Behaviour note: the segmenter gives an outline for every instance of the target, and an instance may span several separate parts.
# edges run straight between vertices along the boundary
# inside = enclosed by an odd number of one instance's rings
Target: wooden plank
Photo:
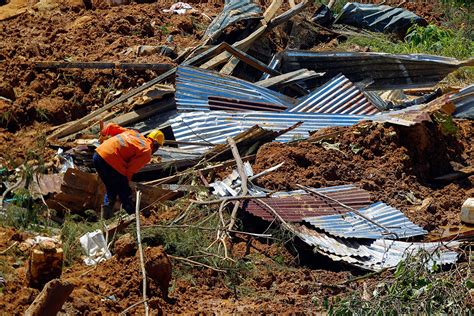
[[[132,124],[136,122],[142,121],[160,112],[165,112],[171,110],[175,107],[175,101],[174,97],[170,97],[172,98],[167,98],[162,100],[158,100],[158,102],[152,102],[152,104],[146,106],[132,111],[124,114],[120,116],[113,118],[110,122],[125,126]]]
[[[273,19],[276,14],[282,5],[283,4],[283,0],[273,0],[271,4],[268,6],[263,15],[263,18],[265,22],[265,24],[269,22],[272,18]]]
[[[155,205],[161,202],[174,199],[182,194],[175,191],[162,188],[139,183],[132,182],[130,185],[134,194],[137,190],[142,192],[141,203],[142,201],[142,208],[153,204]]]
[[[172,64],[142,63],[131,63],[109,62],[74,62],[52,61],[42,61],[33,63],[35,68],[44,69],[109,69],[132,70],[151,70],[158,71],[162,73],[166,72],[173,68]]]
[[[280,85],[286,85],[290,84],[294,81],[302,80],[311,78],[322,75],[314,71],[305,69],[301,69],[295,71],[276,76],[263,80],[254,83],[259,86],[268,88],[269,87]]]
[[[267,25],[263,25],[256,30],[246,38],[233,44],[232,46],[241,50],[245,50],[256,40],[266,31]],[[205,69],[213,69],[223,63],[227,60],[232,56],[228,51],[221,53],[199,67]]]
[[[99,115],[119,104],[156,84],[161,82],[174,75],[176,71],[176,68],[173,68],[165,73],[135,89],[132,89],[131,91],[97,110],[92,112],[80,119],[75,121],[72,125],[68,126],[65,128],[57,131],[48,137],[50,139],[60,138],[71,134],[76,131],[77,131],[78,125],[86,126],[90,125],[90,122]]]
[[[137,88],[133,89],[126,94],[111,102],[96,111],[92,112],[80,119],[75,121],[61,129],[54,131],[47,139],[54,139],[64,137],[81,130],[90,125],[92,120],[97,118],[98,115],[125,101],[143,91],[157,84],[174,76],[177,68],[176,67],[154,79]],[[223,51],[223,47],[220,45],[211,48],[200,54],[184,62],[185,65],[193,65],[207,59],[211,56],[213,56]]]
[[[187,170],[168,177],[155,180],[146,182],[143,182],[143,184],[148,185],[157,185],[170,183],[178,180],[182,177],[200,171],[203,175],[207,175],[208,173],[226,168],[235,165],[235,160],[231,160],[224,162],[208,167],[203,167],[203,164],[199,164],[195,166],[192,170]],[[242,161],[251,161],[255,160],[256,155],[249,155],[251,156],[242,157]]]

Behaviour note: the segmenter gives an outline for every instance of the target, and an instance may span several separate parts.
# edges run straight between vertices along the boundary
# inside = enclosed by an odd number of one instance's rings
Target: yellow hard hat
[[[164,144],[164,139],[165,141],[164,134],[159,130],[157,129],[152,131],[146,136],[154,140],[161,146]]]

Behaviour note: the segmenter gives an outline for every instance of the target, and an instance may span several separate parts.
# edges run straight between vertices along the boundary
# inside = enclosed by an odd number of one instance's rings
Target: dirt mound
[[[352,127],[341,127],[323,131],[312,136],[309,140],[292,144],[270,143],[259,149],[254,170],[258,172],[285,161],[280,169],[258,180],[258,184],[270,189],[296,189],[296,184],[318,187],[332,186],[353,183],[373,193],[373,199],[383,201],[404,211],[412,220],[428,229],[459,222],[459,209],[464,200],[474,193],[472,189],[473,177],[442,187],[434,182],[433,178],[453,171],[454,167],[458,168],[470,165],[474,162],[472,139],[474,133],[472,121],[460,121],[458,125],[459,129],[457,136],[444,136],[435,124],[423,124],[410,128],[363,122]],[[422,200],[431,196],[434,200],[429,208],[419,212],[415,212]],[[317,141],[324,134],[328,135],[337,132],[336,136]]]
[[[137,302],[142,300],[142,280],[138,254],[136,256],[121,258],[113,257],[109,260],[92,269],[81,264],[75,265],[63,274],[64,279],[76,285],[76,288],[71,295],[70,299],[67,303],[68,309],[73,310],[82,314],[91,312],[108,313],[119,313],[129,306]],[[161,294],[161,289],[153,282],[149,282],[147,292],[150,299],[149,303],[151,308],[157,309],[164,303],[160,300]]]
[[[163,297],[166,298],[168,297],[168,288],[169,288],[172,275],[172,268],[171,263],[162,246],[158,247],[150,247],[145,250],[145,269],[148,276],[158,285],[162,292]]]
[[[34,68],[34,61],[95,61],[108,62],[157,63],[173,64],[172,59],[157,53],[145,56],[136,54],[139,45],[158,46],[165,45],[176,53],[196,45],[210,21],[199,13],[184,16],[162,13],[164,7],[156,3],[151,4],[138,4],[95,10],[70,10],[65,7],[33,14],[25,14],[7,21],[0,21],[0,60],[3,64],[0,68],[0,95],[13,102],[0,100],[1,117],[0,126],[15,131],[36,121],[51,123],[57,125],[83,116],[130,88],[138,86],[156,77],[158,73],[154,71],[80,70],[42,70]],[[196,4],[195,7],[201,12],[211,15],[219,11],[219,7]]]
[[[114,252],[117,256],[119,258],[130,256],[134,254],[136,250],[136,244],[134,239],[131,235],[131,234],[128,233],[123,235],[114,243]]]

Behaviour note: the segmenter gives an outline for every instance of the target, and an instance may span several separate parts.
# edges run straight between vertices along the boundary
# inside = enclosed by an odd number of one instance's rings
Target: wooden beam
[[[173,68],[173,65],[169,64],[145,63],[131,63],[109,62],[74,62],[52,61],[42,61],[34,63],[34,67],[40,69],[108,69],[131,70],[151,70],[158,71],[162,73],[166,72]]]
[[[68,282],[63,282],[58,279],[54,279],[47,283],[43,289],[26,311],[24,315],[27,316],[43,316],[56,315],[61,309],[64,303],[69,297],[73,290],[75,286]]]
[[[117,117],[116,117],[109,121],[124,126],[132,124],[136,122],[141,121],[154,115],[160,112],[163,112],[171,110],[175,107],[175,101],[174,97],[169,97],[164,99],[155,101],[151,104],[133,111],[129,112]]]

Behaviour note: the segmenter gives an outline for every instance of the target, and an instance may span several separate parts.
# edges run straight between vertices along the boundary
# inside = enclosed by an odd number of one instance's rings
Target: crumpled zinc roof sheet
[[[280,197],[260,198],[271,207],[287,222],[301,222],[305,217],[312,216],[319,216],[331,214],[344,214],[348,212],[347,209],[343,208],[335,203],[309,194],[285,194]],[[313,189],[354,208],[359,208],[364,207],[370,204],[370,195],[368,191],[359,188],[353,185],[344,185],[325,188]],[[250,213],[267,221],[273,221],[275,216],[268,210],[266,206],[254,200],[250,200],[244,203],[243,208]]]
[[[229,76],[223,75],[213,71],[205,70],[193,67],[180,66],[177,71],[176,78],[176,90],[175,97],[178,111],[206,111],[210,110],[209,103],[209,98],[229,99],[227,100],[237,100],[232,103],[235,111],[244,110],[248,110],[251,105],[257,108],[263,109],[267,106],[270,110],[274,105],[280,112],[297,101],[284,95],[266,88],[260,87],[244,80]],[[241,107],[237,101],[244,101]]]
[[[370,79],[374,81],[367,89],[372,90],[383,90],[425,87],[431,86],[437,83],[450,73],[468,63],[452,58],[421,54],[403,55],[380,53],[348,52],[316,52],[297,50],[285,50],[274,57],[270,63],[269,67],[284,73],[303,68],[327,73],[323,76],[307,82],[316,87],[320,86],[335,76],[341,73],[354,83]]]
[[[258,112],[254,111],[244,112],[231,112],[213,111],[209,112],[195,111],[196,112],[181,113],[169,121],[169,125],[171,125],[175,139],[179,141],[196,142],[208,142],[212,144],[221,144],[225,143],[227,137],[233,137],[256,125],[266,129],[277,131],[285,129],[299,122],[305,122],[298,127],[276,138],[276,141],[285,142],[308,137],[309,132],[332,126],[351,126],[371,116],[327,114],[303,113],[271,112]],[[207,147],[188,145],[180,145],[180,148],[197,152],[204,152],[209,148]]]
[[[291,112],[330,113],[339,114],[368,115],[380,114],[380,110],[371,103],[361,90],[352,83],[348,78],[341,74],[339,74],[321,87],[316,89],[306,96],[299,100],[298,105],[286,111]]]
[[[382,238],[393,239],[413,237],[426,234],[428,232],[411,222],[402,212],[382,202],[377,202],[363,209],[360,209],[359,212],[371,220],[388,229],[389,233],[385,232],[383,228],[374,224],[362,217],[352,212],[349,212],[342,215],[338,214],[314,217],[307,217],[302,220],[317,228],[321,229],[335,236],[346,238],[354,238],[377,239]]]
[[[262,11],[260,7],[255,3],[251,0],[226,0],[223,10],[218,16],[214,18],[210,25],[208,27],[204,35],[204,38],[208,38],[215,39],[224,31],[226,27],[240,21],[251,19],[258,19],[262,17]]]
[[[459,118],[472,119],[474,118],[474,84],[469,86],[462,89],[451,97],[450,98],[455,105],[456,105],[456,109],[454,113],[454,116]]]
[[[351,25],[364,28],[376,32],[390,32],[397,33],[404,36],[409,27],[414,24],[426,25],[427,21],[412,12],[401,8],[397,8],[384,5],[370,4],[354,3],[348,2],[343,8],[340,14],[336,19],[335,23]]]
[[[460,246],[458,242],[441,243],[439,242],[431,242],[427,243],[396,241],[385,239],[378,239],[367,243],[357,239],[343,239],[309,229],[305,226],[294,224],[289,224],[293,226],[295,231],[302,240],[309,245],[315,247],[314,251],[324,255],[336,261],[343,261],[364,269],[376,271],[386,268],[394,267],[402,260],[408,256],[416,254],[421,251],[425,251],[431,254],[431,258],[427,264],[428,269],[432,267],[434,263],[440,265],[456,263],[459,254],[452,250]]]

